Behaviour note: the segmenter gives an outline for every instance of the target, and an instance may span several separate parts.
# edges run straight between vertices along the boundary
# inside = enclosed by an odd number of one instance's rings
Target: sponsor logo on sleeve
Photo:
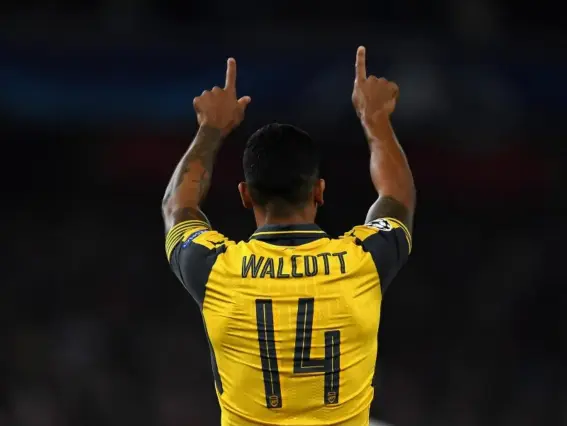
[[[189,235],[182,245],[182,248],[186,248],[192,241],[200,235],[207,231],[206,229],[201,229]]]
[[[393,228],[389,221],[385,219],[376,219],[372,221],[365,224],[367,226],[377,229],[381,231],[391,231]]]

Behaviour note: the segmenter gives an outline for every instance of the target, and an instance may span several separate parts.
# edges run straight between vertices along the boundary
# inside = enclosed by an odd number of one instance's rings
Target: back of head
[[[313,186],[319,177],[319,154],[316,144],[307,133],[291,125],[273,123],[265,126],[256,131],[247,142],[243,158],[243,163],[245,178],[250,194],[254,203],[263,208],[269,208],[274,214],[285,215],[294,210],[303,208],[309,201]]]

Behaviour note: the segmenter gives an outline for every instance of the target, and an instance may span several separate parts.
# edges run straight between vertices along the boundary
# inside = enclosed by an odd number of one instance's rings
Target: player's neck
[[[301,211],[295,212],[289,215],[283,216],[278,216],[271,214],[268,212],[254,211],[256,221],[258,228],[267,225],[278,225],[282,226],[289,225],[306,224],[310,224],[314,223],[315,216],[312,212],[306,211]]]

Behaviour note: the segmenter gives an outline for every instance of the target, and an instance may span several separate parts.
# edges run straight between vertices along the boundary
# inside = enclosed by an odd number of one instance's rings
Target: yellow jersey
[[[173,271],[200,307],[210,345],[214,379],[221,412],[222,426],[276,425],[303,426],[363,426],[369,424],[369,408],[374,395],[373,387],[382,294],[407,259],[411,249],[411,237],[407,228],[397,219],[382,218],[354,228],[338,239],[331,238],[315,224],[287,225],[269,225],[259,228],[248,241],[233,242],[201,221],[180,222],[167,233],[166,252]]]

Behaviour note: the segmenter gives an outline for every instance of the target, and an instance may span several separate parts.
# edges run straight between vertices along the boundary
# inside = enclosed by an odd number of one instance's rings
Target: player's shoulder
[[[352,228],[339,237],[339,240],[349,243],[361,244],[371,239],[376,239],[378,235],[388,238],[394,238],[397,236],[403,236],[407,243],[411,251],[412,238],[408,229],[400,220],[393,218],[385,217],[383,218],[378,218],[361,225],[357,225]]]
[[[166,253],[169,260],[173,251],[178,247],[181,249],[191,248],[202,251],[222,251],[236,243],[221,233],[216,230],[211,229],[210,225],[205,222],[196,221],[185,221],[176,225],[169,230],[166,236]]]

